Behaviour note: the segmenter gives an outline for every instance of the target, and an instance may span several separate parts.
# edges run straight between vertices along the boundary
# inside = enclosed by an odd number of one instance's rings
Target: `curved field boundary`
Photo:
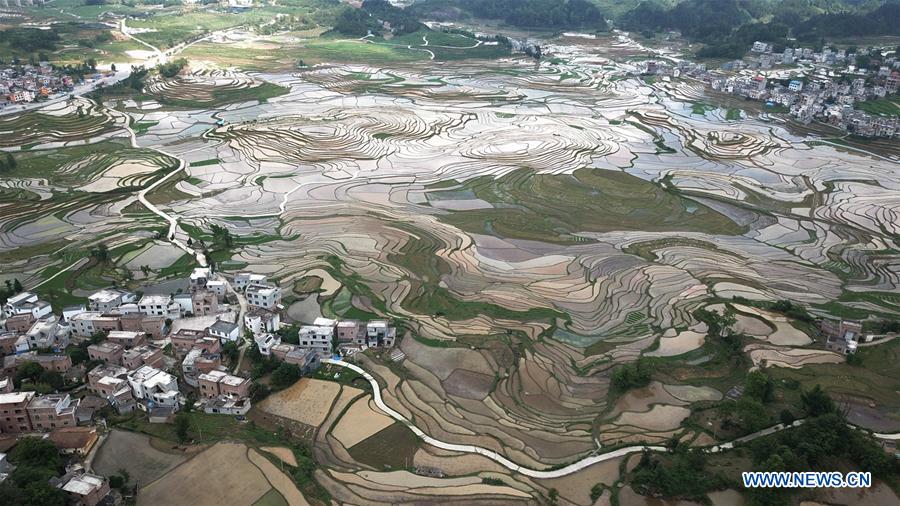
[[[572,474],[600,462],[647,450],[659,452],[666,452],[667,448],[660,446],[639,445],[626,447],[607,453],[591,455],[562,468],[544,471],[523,467],[495,452],[478,446],[454,444],[438,440],[426,434],[399,413],[386,405],[382,398],[379,385],[373,376],[358,366],[340,360],[326,359],[326,363],[350,369],[361,375],[372,384],[375,404],[388,415],[407,426],[427,444],[446,450],[479,454],[494,460],[508,469],[533,478],[541,479],[556,478]],[[789,425],[779,424],[731,441],[711,447],[706,451],[714,453],[734,448],[736,444],[744,443],[779,432],[792,427],[797,427],[805,423],[802,418]],[[900,440],[900,433],[889,434],[873,433],[873,438],[890,440]],[[847,425],[854,429],[863,430],[851,424]]]
[[[544,479],[561,477],[577,472],[594,464],[645,450],[658,451],[665,451],[666,447],[658,446],[634,446],[622,448],[608,453],[593,455],[558,469],[544,471],[527,468],[514,463],[505,457],[493,451],[478,446],[454,444],[438,440],[426,434],[399,413],[386,405],[382,398],[379,385],[372,375],[356,365],[341,361],[328,359],[323,362],[351,369],[361,375],[370,382],[373,388],[374,399],[377,406],[388,415],[406,425],[419,437],[428,444],[442,449],[467,453],[477,453],[493,460],[511,470],[533,478]]]

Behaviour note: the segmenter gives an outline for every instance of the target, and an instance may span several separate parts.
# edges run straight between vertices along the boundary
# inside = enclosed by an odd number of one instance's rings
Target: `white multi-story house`
[[[227,342],[237,342],[240,336],[239,333],[239,327],[237,324],[217,319],[218,320],[205,330],[211,335],[219,338],[222,343]]]
[[[280,328],[280,317],[279,313],[260,308],[256,308],[248,312],[244,317],[244,326],[255,336],[264,333],[272,333],[277,332]]]
[[[272,348],[281,343],[280,338],[274,334],[264,333],[255,337],[255,342],[260,352],[264,356],[270,356]]]
[[[371,320],[366,327],[366,331],[367,345],[370,347],[381,346],[385,346],[389,347],[394,345],[396,334],[396,328],[389,325],[387,321],[379,320]]]
[[[332,344],[335,337],[335,325],[306,325],[299,328],[299,347],[313,351],[324,357],[332,356]]]
[[[141,312],[150,316],[170,316],[173,311],[180,313],[180,309],[179,306],[171,301],[169,296],[163,295],[145,295],[139,301],[138,306]]]
[[[69,341],[71,330],[69,326],[61,325],[54,316],[50,318],[36,321],[26,335],[30,349],[64,349],[69,345]]]
[[[39,319],[52,313],[52,308],[50,304],[38,298],[36,294],[29,292],[22,292],[9,298],[4,307],[4,315],[8,318],[16,315],[25,314],[31,314],[35,319]]]
[[[249,272],[239,272],[234,275],[234,287],[238,290],[243,290],[250,286],[263,287],[267,287],[268,283],[267,276],[262,274],[256,274]]]
[[[249,286],[246,291],[246,297],[249,305],[253,307],[257,307],[269,310],[273,310],[277,307],[281,300],[282,294],[280,287],[274,286],[261,287],[255,286]]]
[[[148,404],[150,403],[154,406],[178,408],[181,398],[176,377],[163,371],[149,366],[145,365],[128,373],[127,379],[135,398]]]
[[[123,290],[113,289],[102,289],[88,296],[89,304],[89,309],[93,311],[108,312],[119,307],[123,304],[129,304],[135,302],[136,298],[135,294]]]

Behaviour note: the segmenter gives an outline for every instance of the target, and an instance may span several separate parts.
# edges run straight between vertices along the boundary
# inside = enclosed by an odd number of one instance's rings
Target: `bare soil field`
[[[261,471],[248,458],[246,445],[231,443],[218,443],[179,466],[158,480],[140,490],[137,505],[153,505],[188,504],[194,506],[251,505],[270,490],[271,486]]]
[[[324,421],[341,386],[337,383],[307,378],[302,378],[292,386],[266,398],[259,406],[265,412],[317,427]]]
[[[367,396],[359,399],[349,408],[332,431],[332,435],[340,441],[346,448],[350,448],[394,423],[393,419],[370,407],[371,398]]]
[[[260,469],[271,484],[287,501],[290,506],[308,506],[308,502],[291,479],[277,468],[277,467],[255,450],[250,449],[248,453],[249,460]],[[286,450],[283,448],[276,448],[282,450]],[[292,459],[294,454],[291,454]]]
[[[133,483],[142,486],[146,485],[157,479],[186,460],[186,456],[161,451],[151,445],[150,436],[126,431],[114,430],[109,435],[98,452],[93,464],[93,469],[98,473],[106,476],[119,473],[122,469],[126,470],[129,474]]]
[[[296,459],[293,453],[289,448],[281,447],[261,447],[260,449],[265,451],[273,455],[285,463],[292,466],[296,466],[297,464]]]

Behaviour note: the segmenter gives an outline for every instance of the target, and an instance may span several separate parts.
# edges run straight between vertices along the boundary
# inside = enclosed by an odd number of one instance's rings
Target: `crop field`
[[[210,506],[225,504],[253,504],[268,493],[272,488],[264,473],[253,461],[249,453],[255,451],[241,444],[229,443],[219,443],[198,454],[157,480],[144,486],[138,496],[138,504],[192,504]],[[210,473],[211,468],[217,471]]]
[[[176,238],[211,241],[213,225],[226,227],[236,238],[234,246],[213,253],[219,266],[264,271],[286,291],[291,317],[395,318],[400,324],[399,355],[366,350],[355,359],[381,383],[384,402],[438,440],[487,448],[520,465],[544,470],[620,445],[679,439],[701,447],[718,442],[692,409],[719,404],[754,366],[792,385],[810,386],[818,376],[837,392],[868,391],[883,424],[892,424],[896,386],[888,366],[894,347],[862,352],[863,370],[825,348],[810,327],[768,308],[764,301],[787,300],[825,316],[897,316],[900,285],[900,174],[895,153],[887,148],[876,156],[821,141],[830,132],[801,131],[741,104],[709,107],[700,87],[687,81],[659,83],[668,93],[650,95],[647,83],[632,76],[633,66],[599,54],[642,55],[647,51],[622,39],[558,39],[552,63],[510,55],[485,66],[477,52],[497,49],[449,33],[416,33],[386,41],[236,30],[192,45],[183,54],[193,66],[174,79],[150,78],[141,97],[75,101],[0,120],[17,167],[0,181],[0,257],[8,272],[53,297],[114,283],[131,288],[185,274],[194,264],[193,256],[168,244],[168,221],[150,212],[142,196],[175,223]],[[429,448],[406,427],[377,413],[362,382],[330,370],[268,397],[254,408],[301,430],[322,464],[315,477],[336,502],[421,502],[456,494],[461,502],[538,501],[555,488],[574,504],[588,504],[591,485],[618,481],[618,467],[581,471],[558,483],[527,478],[479,457]],[[200,462],[231,460],[252,479],[240,500],[275,505],[292,493],[267,482],[246,450],[220,445],[183,463],[148,487],[148,496],[165,504],[170,489],[196,478]],[[155,16],[135,24],[158,43],[270,14],[280,5],[222,20],[199,8],[182,19]],[[726,347],[695,314],[698,309],[735,311],[737,338]],[[656,367],[648,384],[623,392],[610,378],[639,359]],[[234,428],[197,416],[191,430],[213,442],[226,439]],[[446,470],[445,479],[407,472],[415,461]],[[108,259],[90,258],[101,241],[108,247]],[[132,427],[162,436],[172,427]]]
[[[186,460],[186,456],[178,453],[163,451],[157,447],[163,447],[166,443],[151,444],[151,436],[114,429],[109,435],[98,452],[92,467],[98,472],[104,475],[119,474],[122,469],[127,471],[133,483],[142,486],[149,484],[162,476]]]

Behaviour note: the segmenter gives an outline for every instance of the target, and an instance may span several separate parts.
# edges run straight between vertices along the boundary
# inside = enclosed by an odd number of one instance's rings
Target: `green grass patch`
[[[407,426],[398,422],[396,422],[390,426],[349,448],[348,452],[355,460],[380,470],[387,469],[405,469],[412,466],[413,458],[419,446],[419,439]]]
[[[216,165],[222,163],[221,159],[216,158],[210,159],[192,162],[189,165],[192,167],[199,167],[203,166]]]
[[[855,104],[855,108],[874,115],[886,117],[895,117],[900,116],[900,97],[895,95],[876,100],[860,101]]]
[[[494,209],[456,211],[439,215],[440,219],[469,232],[556,243],[569,243],[583,241],[573,235],[579,232],[605,232],[625,230],[658,231],[685,231],[732,235],[742,233],[743,229],[725,216],[703,205],[682,197],[675,191],[624,173],[592,169],[581,169],[570,175],[535,174],[532,170],[522,169],[500,177],[479,177],[466,182],[459,190],[470,190],[476,197],[495,205]]]

